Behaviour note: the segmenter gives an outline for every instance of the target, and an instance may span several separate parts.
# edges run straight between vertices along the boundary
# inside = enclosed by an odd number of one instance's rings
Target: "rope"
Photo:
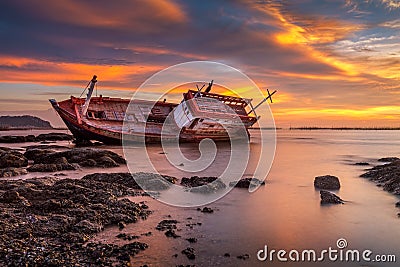
[[[90,80],[87,85],[79,97],[80,99],[88,87],[90,83]]]

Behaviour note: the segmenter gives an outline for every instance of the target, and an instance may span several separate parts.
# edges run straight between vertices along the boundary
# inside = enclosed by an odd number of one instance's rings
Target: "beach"
[[[393,254],[399,257],[400,237],[400,220],[397,215],[400,211],[395,205],[399,201],[398,197],[377,187],[375,183],[359,176],[374,166],[384,164],[377,159],[399,155],[398,131],[373,131],[351,130],[346,131],[324,130],[305,131],[301,130],[277,130],[277,149],[272,167],[265,184],[252,194],[243,188],[235,188],[222,198],[207,205],[213,212],[203,212],[196,207],[184,208],[171,206],[160,202],[121,181],[122,188],[130,188],[134,191],[117,195],[119,200],[128,199],[149,211],[147,217],[128,222],[122,227],[116,223],[109,223],[98,231],[92,232],[82,246],[87,243],[113,244],[120,248],[133,242],[145,243],[146,247],[129,256],[130,266],[177,266],[181,265],[210,266],[271,266],[271,262],[257,260],[257,253],[264,248],[290,250],[314,249],[318,251],[331,247],[336,247],[336,241],[342,238],[347,241],[347,248],[363,250],[368,248],[375,254]],[[93,173],[128,173],[126,165],[118,163],[119,167],[82,167],[75,170],[62,170],[54,172],[30,172],[25,175],[2,178],[3,182],[37,177],[50,177],[53,182],[68,178],[79,179]],[[340,205],[321,205],[319,191],[313,186],[314,177],[329,174],[339,177],[341,185],[340,190],[330,190],[346,202]],[[397,266],[395,262],[379,263],[325,261],[321,262],[280,262],[275,259],[272,266]],[[191,177],[160,161],[162,174],[177,178],[177,184],[184,177]],[[89,148],[112,151],[123,158],[123,149],[118,146],[103,146]],[[140,161],[140,156],[144,154],[139,151],[135,160],[136,172],[150,172]],[[1,146],[23,151],[25,147],[36,143],[23,143],[1,144]],[[36,135],[45,131],[19,131],[17,132],[0,132],[1,135]],[[261,138],[255,131],[251,139],[251,148],[256,151]],[[57,141],[44,144],[64,146],[69,149],[75,147],[71,141]],[[152,145],[147,152],[157,157],[161,157],[162,147]],[[199,151],[187,144],[182,149],[194,158]],[[171,226],[157,230],[157,225],[164,220],[174,221]],[[203,171],[200,176],[215,176],[215,169]],[[125,264],[127,261],[117,259],[113,264]],[[79,184],[89,190],[90,184]],[[110,183],[110,190],[119,183]],[[90,198],[88,204],[98,200]],[[166,234],[167,230],[172,230],[174,234]],[[252,173],[246,172],[246,177],[251,177]],[[102,185],[105,191],[107,183]],[[87,256],[92,260],[93,256]]]

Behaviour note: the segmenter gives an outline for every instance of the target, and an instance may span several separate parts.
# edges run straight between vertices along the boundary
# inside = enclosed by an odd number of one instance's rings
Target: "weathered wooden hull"
[[[72,111],[72,109],[69,110],[60,106],[55,100],[51,100],[52,106],[64,122],[76,139],[77,141],[96,140],[108,144],[122,144],[122,138],[124,138],[124,142],[136,142],[157,143],[161,142],[161,136],[163,123],[152,122],[148,122],[146,127],[145,133],[137,132],[131,132],[123,134],[122,130],[123,126],[123,122],[113,122],[115,126],[121,130],[111,130],[106,128],[108,122],[104,122],[103,125],[97,125],[91,124],[86,120],[79,119]],[[199,142],[204,139],[208,138],[217,141],[229,141],[230,139],[226,131],[218,131],[206,133],[201,133],[188,129],[184,129],[179,136],[179,140],[182,142]],[[175,135],[171,135],[170,137],[164,136],[163,140],[167,141],[171,141],[175,139]],[[249,138],[248,134],[245,138]]]

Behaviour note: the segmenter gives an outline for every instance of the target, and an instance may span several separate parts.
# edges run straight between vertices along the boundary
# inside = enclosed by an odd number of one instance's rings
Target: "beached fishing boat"
[[[179,140],[185,142],[197,142],[207,138],[217,141],[227,141],[234,136],[235,130],[244,127],[249,138],[248,128],[259,120],[255,110],[263,103],[269,99],[273,102],[271,97],[276,91],[269,93],[267,97],[257,105],[253,106],[250,99],[211,93],[212,81],[203,92],[202,87],[195,90],[189,90],[183,94],[183,99],[181,103],[171,103],[164,101],[135,100],[105,97],[101,95],[97,97],[92,97],[97,79],[95,75],[86,88],[88,92],[86,98],[79,98],[72,96],[68,99],[58,102],[54,99],[49,100],[52,105],[78,142],[84,142],[90,140],[95,140],[110,144],[120,144],[123,138],[130,141],[145,141],[151,143],[161,142],[161,134],[166,139],[170,135],[171,139],[176,138],[176,129],[180,129]],[[163,128],[167,119],[172,120],[175,126],[170,129]],[[240,117],[240,123],[237,122]],[[228,133],[231,132],[231,138]]]

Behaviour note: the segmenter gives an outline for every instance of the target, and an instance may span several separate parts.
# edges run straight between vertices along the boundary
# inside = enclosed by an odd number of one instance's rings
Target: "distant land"
[[[25,129],[54,129],[50,123],[51,122],[49,122],[38,117],[28,115],[24,115],[22,116],[0,116],[0,130],[4,130]]]

